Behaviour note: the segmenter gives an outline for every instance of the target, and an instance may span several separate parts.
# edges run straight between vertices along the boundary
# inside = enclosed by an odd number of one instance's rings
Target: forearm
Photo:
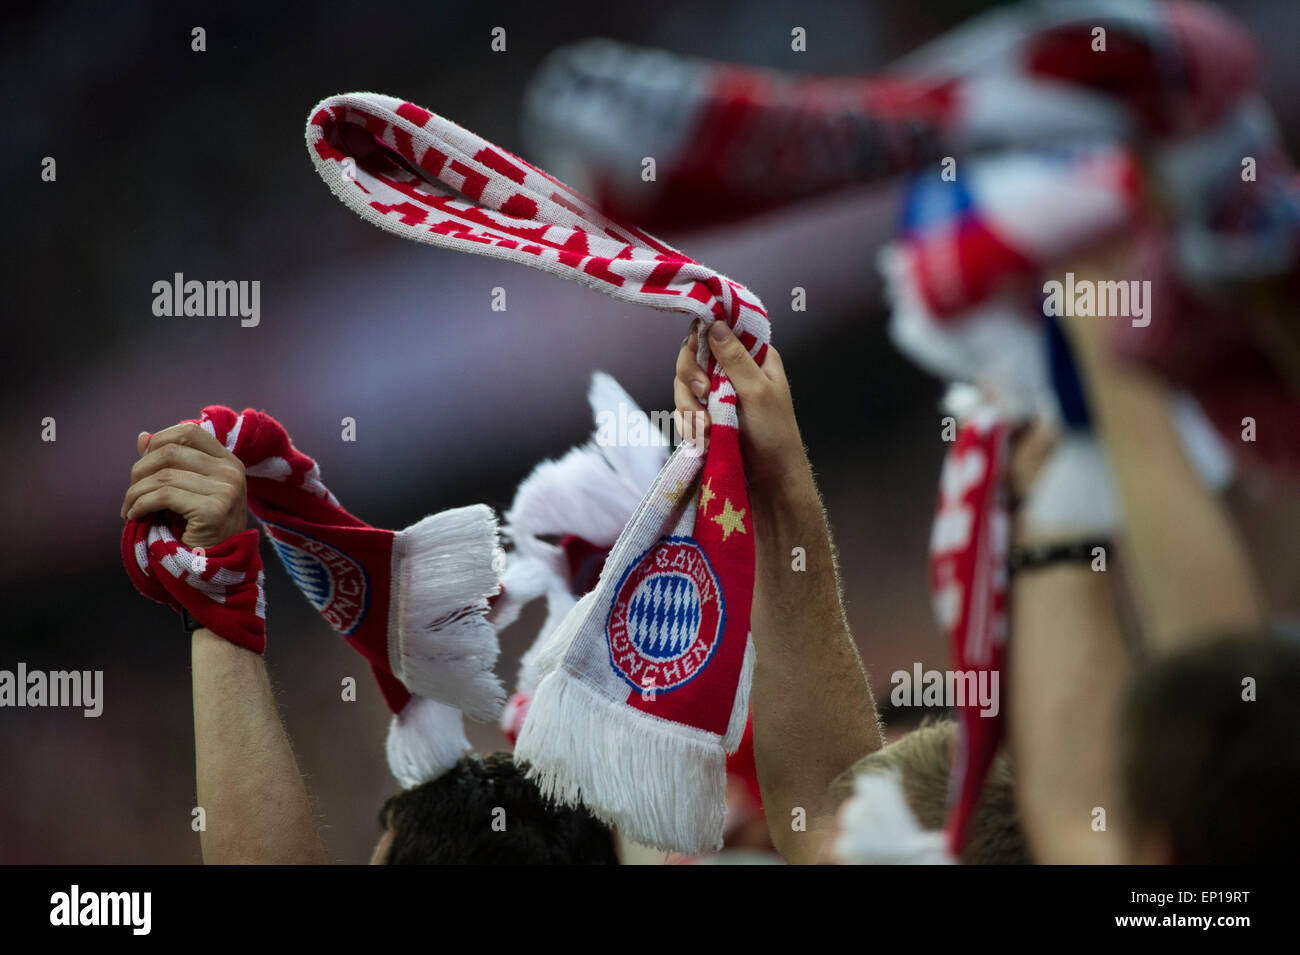
[[[1217,633],[1260,628],[1266,618],[1263,603],[1246,550],[1222,502],[1205,487],[1187,457],[1173,419],[1167,389],[1147,373],[1118,365],[1109,355],[1099,334],[1075,335],[1076,351],[1085,372],[1090,404],[1111,458],[1124,513],[1125,530],[1144,615],[1146,637],[1156,651],[1166,651],[1185,641]]]
[[[204,863],[312,864],[328,861],[311,810],[310,799],[274,702],[264,659],[201,628],[193,633],[192,654],[197,792],[207,823],[200,835]]]
[[[1114,863],[1122,861],[1114,754],[1120,696],[1127,677],[1128,661],[1120,627],[1116,596],[1110,576],[1081,563],[1019,572],[1013,580],[1011,616],[1012,626],[1009,727],[1020,815],[1036,862],[1047,864]],[[1095,809],[1106,811],[1106,830],[1093,830]]]
[[[860,758],[881,746],[876,710],[867,679],[845,619],[829,528],[810,469],[803,455],[788,479],[751,492],[756,540],[756,581],[752,615],[756,660],[752,692],[756,765],[773,844],[788,862],[815,863],[834,824],[837,801],[830,791],[831,782]],[[794,831],[791,825],[795,808],[804,809],[807,831]],[[796,547],[803,550],[807,569],[795,569]]]

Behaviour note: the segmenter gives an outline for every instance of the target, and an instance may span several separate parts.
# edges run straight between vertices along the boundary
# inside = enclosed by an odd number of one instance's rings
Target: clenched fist
[[[770,344],[760,367],[725,322],[715,321],[708,330],[709,348],[736,390],[740,423],[740,442],[746,475],[752,488],[763,490],[780,485],[807,470],[807,462],[795,417],[789,387],[780,355]],[[674,386],[675,407],[681,417],[683,437],[703,448],[709,427],[706,405],[710,380],[696,359],[698,336],[697,324],[693,322],[690,333],[682,343],[677,359]]]
[[[243,463],[195,422],[184,422],[152,435],[142,431],[137,438],[137,451],[140,457],[131,470],[131,481],[122,506],[121,515],[124,519],[137,520],[157,511],[170,510],[187,522],[181,542],[191,548],[209,548],[246,529],[246,482]]]

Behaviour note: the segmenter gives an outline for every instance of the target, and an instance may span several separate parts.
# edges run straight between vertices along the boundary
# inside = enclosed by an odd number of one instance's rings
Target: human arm
[[[197,797],[206,819],[199,836],[205,863],[322,863],[327,861],[305,786],[275,704],[264,659],[202,627],[191,634]],[[246,492],[243,465],[207,432],[190,422],[154,434],[141,433],[136,442],[139,455],[122,508],[122,517],[135,520],[161,510],[170,510],[187,521],[182,543],[191,548],[210,548],[244,529],[246,522]]]
[[[722,340],[710,338],[710,346],[736,390],[739,400],[740,433],[755,527],[756,575],[751,617],[756,662],[751,693],[756,767],[773,845],[788,862],[819,862],[833,828],[839,801],[830,784],[853,763],[882,745],[874,700],[844,614],[834,550],[828,521],[802,444],[780,355],[770,345],[760,368],[722,321],[713,323]],[[677,409],[688,422],[705,413],[692,388],[708,381],[695,359],[696,339],[692,333],[679,352],[674,390]],[[797,809],[802,809],[807,829],[798,832],[791,825]],[[795,548],[802,549],[807,569],[796,569]]]
[[[1120,699],[1130,668],[1121,628],[1116,584],[1112,573],[1094,557],[1087,562],[1073,561],[1017,571],[1010,581],[1010,624],[1008,741],[1015,768],[1015,785],[1021,821],[1035,861],[1046,864],[1108,864],[1123,861],[1121,814],[1113,811],[1118,801],[1113,761]],[[1014,498],[1028,493],[1048,455],[1054,450],[1054,435],[1040,424],[1017,436],[1012,449],[1010,475]],[[1012,548],[1077,540],[1079,535],[1032,527],[1023,511],[1012,519]],[[1094,829],[1097,808],[1107,810],[1106,829]]]
[[[1170,390],[1151,373],[1125,364],[1112,356],[1105,340],[1109,330],[1102,318],[1065,319],[1065,330],[1082,373],[1096,428],[1106,445],[1122,504],[1125,535],[1148,645],[1160,654],[1184,643],[1217,633],[1258,631],[1266,620],[1264,604],[1246,548],[1222,501],[1205,486],[1187,457],[1174,420]]]

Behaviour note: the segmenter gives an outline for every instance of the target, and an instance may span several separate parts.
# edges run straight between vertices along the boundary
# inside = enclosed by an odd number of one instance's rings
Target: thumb
[[[763,374],[748,351],[725,322],[719,320],[712,323],[708,330],[708,341],[711,352],[731,381],[742,401],[748,393],[762,386],[765,379]]]
[[[150,432],[142,431],[137,437],[137,451],[140,456],[144,455],[152,436]]]

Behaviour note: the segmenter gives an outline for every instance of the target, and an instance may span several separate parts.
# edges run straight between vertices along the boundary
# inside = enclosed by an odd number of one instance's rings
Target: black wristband
[[[1098,548],[1109,549],[1110,541],[1102,539],[1076,541],[1034,545],[1013,549],[1009,559],[1009,570],[1013,573],[1023,570],[1042,568],[1060,563],[1090,563],[1094,558],[1094,550]]]
[[[197,630],[203,628],[204,625],[194,618],[184,607],[180,609],[184,630],[188,633],[192,633]]]

